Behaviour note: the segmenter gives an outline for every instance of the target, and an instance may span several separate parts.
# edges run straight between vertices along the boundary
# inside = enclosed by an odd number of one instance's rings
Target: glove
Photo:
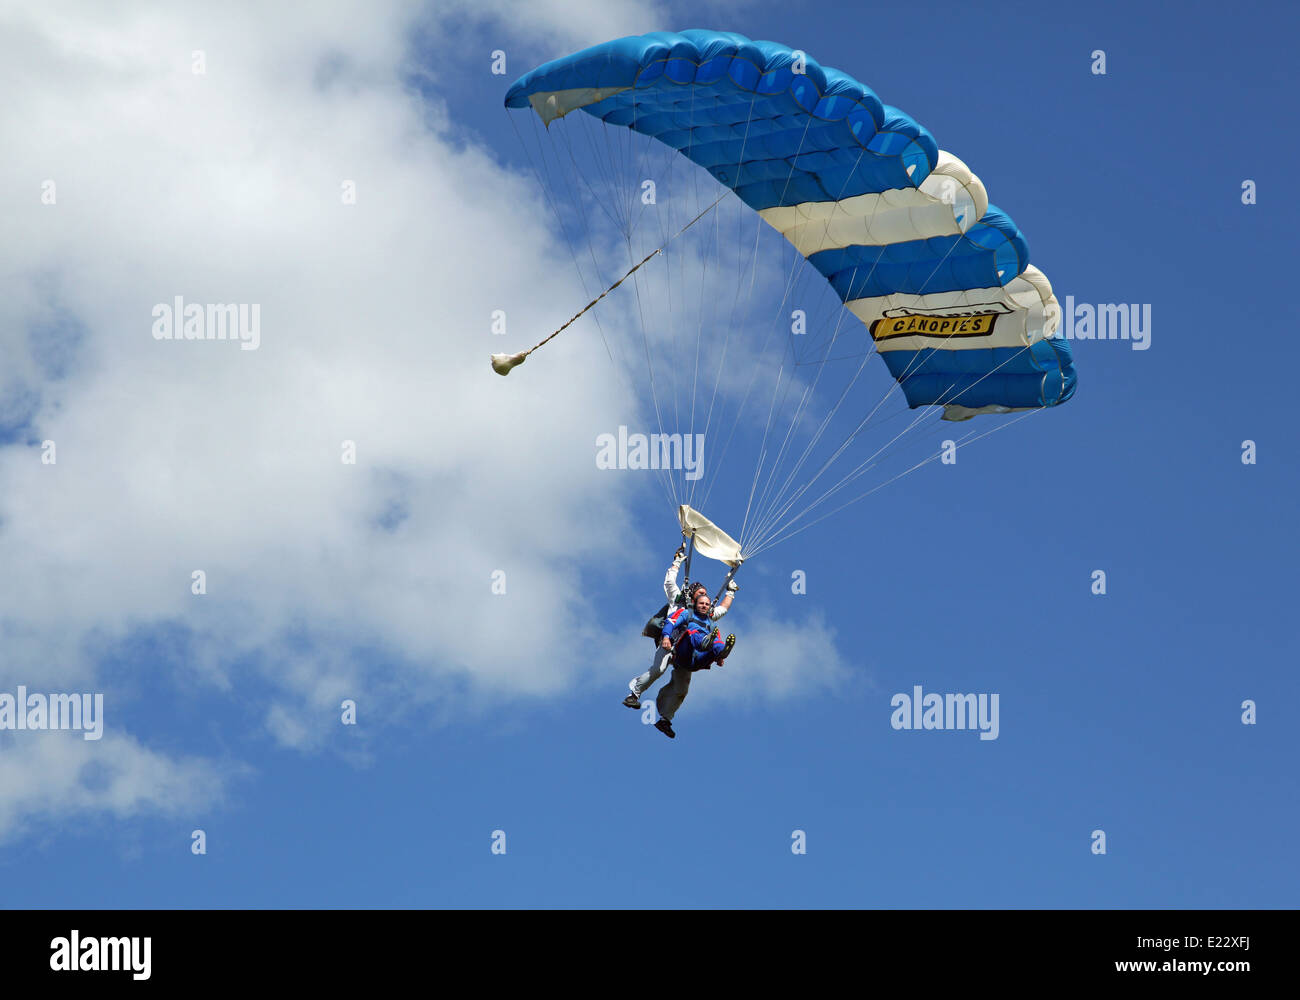
[[[684,557],[686,550],[686,543],[683,542],[676,551],[674,555],[674,561],[679,561]]]
[[[726,589],[729,594],[735,594],[739,589],[738,584],[734,579],[730,579],[726,585]]]

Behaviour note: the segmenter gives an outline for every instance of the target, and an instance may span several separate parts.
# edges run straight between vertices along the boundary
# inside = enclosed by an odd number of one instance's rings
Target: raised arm
[[[664,587],[667,598],[670,604],[675,601],[680,591],[677,582],[678,573],[685,554],[685,543],[677,549],[664,580]]]
[[[712,614],[712,619],[717,620],[724,616],[730,608],[735,594],[738,590],[738,585],[734,579],[727,581],[726,593],[722,600],[714,607]]]

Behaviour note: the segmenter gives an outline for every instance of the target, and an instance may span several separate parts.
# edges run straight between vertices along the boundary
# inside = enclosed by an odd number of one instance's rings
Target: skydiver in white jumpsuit
[[[627,707],[638,710],[641,706],[640,697],[667,671],[672,655],[672,648],[665,649],[656,641],[654,656],[649,670],[629,682],[630,694],[621,702]],[[681,591],[676,582],[681,564],[685,556],[686,548],[684,544],[678,548],[664,579],[664,589],[671,609],[676,604]],[[727,595],[711,610],[711,618],[716,621],[725,615],[731,605],[738,586],[733,579],[727,583]],[[687,599],[693,601],[697,589],[704,586],[699,583],[691,583],[688,588]]]

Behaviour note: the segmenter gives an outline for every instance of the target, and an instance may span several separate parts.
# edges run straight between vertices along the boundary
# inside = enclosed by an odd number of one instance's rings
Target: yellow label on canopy
[[[917,314],[885,318],[875,321],[870,327],[873,338],[878,341],[896,337],[915,336],[940,337],[940,338],[986,336],[992,333],[998,313],[984,313],[970,315],[952,316],[930,316]]]

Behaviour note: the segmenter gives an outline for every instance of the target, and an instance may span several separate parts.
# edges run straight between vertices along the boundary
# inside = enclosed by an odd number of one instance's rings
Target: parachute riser
[[[727,585],[732,581],[739,569],[741,564],[738,563],[730,569],[719,590],[713,600],[715,605],[723,599],[727,591]]]
[[[689,536],[689,542],[684,567],[684,583],[688,589],[691,582],[691,566],[695,543],[695,535],[693,531]],[[689,594],[683,603],[689,603]],[[685,588],[681,593],[686,593]]]

